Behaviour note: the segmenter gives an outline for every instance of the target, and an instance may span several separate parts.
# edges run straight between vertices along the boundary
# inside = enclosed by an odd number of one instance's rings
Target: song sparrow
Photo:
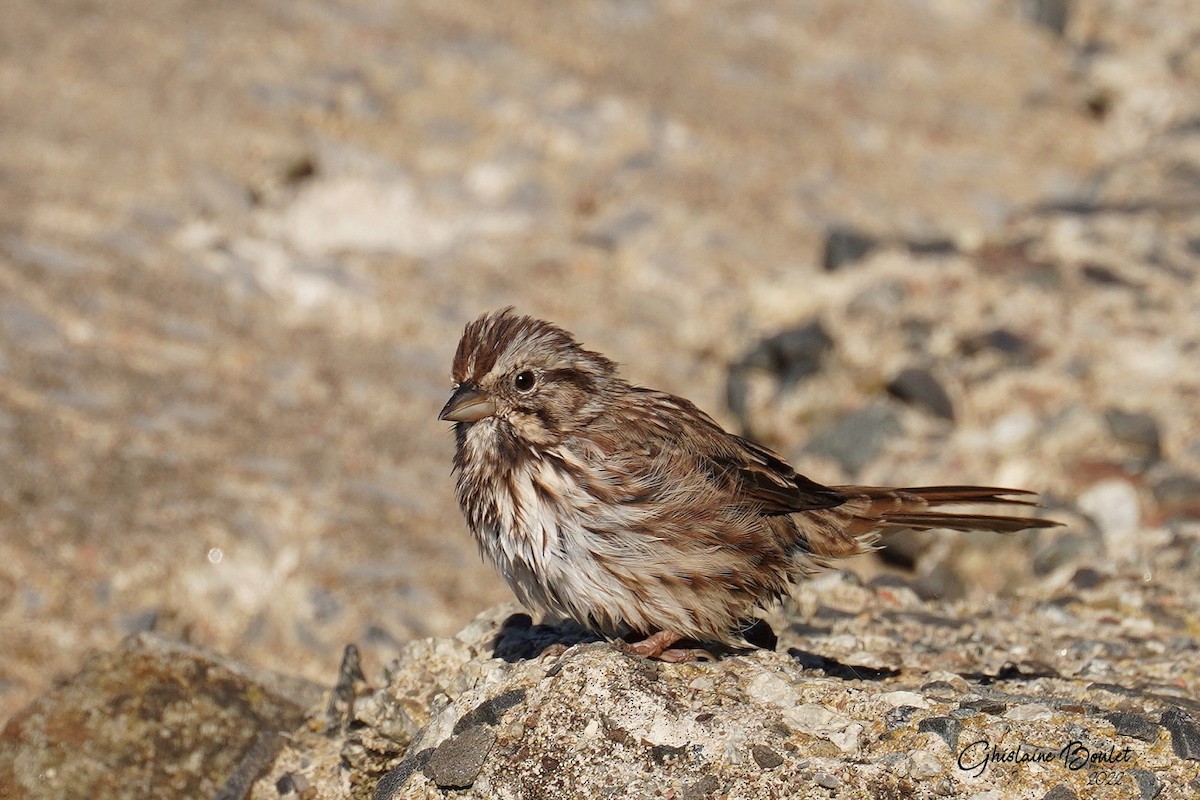
[[[525,606],[572,619],[609,637],[644,635],[643,641],[619,643],[627,651],[662,660],[685,660],[699,653],[671,647],[683,639],[746,645],[740,633],[755,610],[785,596],[791,585],[838,559],[870,550],[880,534],[893,530],[941,528],[1008,532],[1057,524],[1046,520],[937,511],[932,508],[958,503],[1033,505],[1024,490],[966,486],[944,486],[906,489],[821,485],[797,473],[773,451],[726,431],[688,400],[625,382],[607,357],[581,347],[570,333],[550,323],[514,313],[512,308],[484,316],[467,325],[453,361],[454,392],[438,417],[455,423],[457,498],[477,543]]]

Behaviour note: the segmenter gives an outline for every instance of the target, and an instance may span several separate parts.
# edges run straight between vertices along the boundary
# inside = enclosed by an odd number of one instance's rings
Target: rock
[[[472,785],[482,768],[496,740],[496,735],[485,725],[480,724],[469,727],[460,733],[456,733],[436,748],[424,764],[423,772],[441,788],[452,789],[465,789]]]
[[[1130,412],[1117,408],[1109,408],[1104,413],[1105,422],[1112,436],[1120,442],[1130,447],[1133,454],[1143,464],[1148,465],[1160,460],[1162,454],[1158,421],[1150,413]]]
[[[959,253],[959,248],[956,242],[950,238],[934,236],[927,238],[904,240],[904,245],[911,254],[918,257],[945,256],[953,255]]]
[[[743,432],[751,429],[748,417],[748,383],[750,370],[765,371],[775,377],[779,389],[786,389],[819,372],[826,354],[832,349],[833,340],[818,319],[780,332],[762,340],[742,356],[728,371],[726,381],[726,403],[731,412],[739,419]]]
[[[972,356],[989,351],[998,353],[1005,357],[1013,364],[1027,366],[1033,364],[1036,358],[1036,352],[1032,343],[1025,337],[1006,328],[996,328],[986,332],[960,339],[959,349],[967,356]]]
[[[838,788],[840,782],[836,776],[824,771],[819,771],[813,775],[813,782],[825,789],[834,790]]]
[[[1162,785],[1155,774],[1149,770],[1136,768],[1128,770],[1138,788],[1139,792],[1139,800],[1154,800],[1161,791]]]
[[[754,760],[762,769],[767,770],[776,768],[784,763],[784,758],[776,751],[770,748],[758,745],[751,746],[751,754]]]
[[[1108,267],[1097,264],[1084,264],[1081,269],[1081,273],[1084,278],[1098,285],[1105,286],[1116,286],[1129,287],[1131,284]]]
[[[947,393],[931,372],[922,368],[908,368],[903,370],[887,384],[887,390],[890,395],[904,402],[922,409],[935,416],[952,421],[954,417],[953,405]]]
[[[1090,567],[1080,567],[1073,575],[1071,579],[1071,584],[1079,589],[1085,590],[1094,588],[1102,584],[1107,580],[1107,576],[1097,570]]]
[[[848,572],[830,572],[798,588],[798,607],[812,610],[782,620],[781,652],[762,648],[708,662],[665,664],[629,656],[606,642],[578,639],[579,626],[539,624],[503,605],[480,616],[453,638],[409,641],[374,689],[363,684],[354,648],[347,648],[333,704],[304,683],[295,703],[278,705],[277,679],[246,683],[243,671],[184,648],[134,647],[97,660],[92,668],[121,690],[83,703],[78,679],[47,697],[67,706],[54,723],[31,727],[41,712],[17,715],[0,738],[0,778],[21,788],[15,799],[69,796],[74,785],[103,796],[172,796],[172,786],[184,785],[183,795],[221,798],[333,800],[349,785],[378,799],[440,797],[448,790],[461,800],[509,796],[647,796],[653,794],[825,797],[830,790],[856,797],[898,796],[960,772],[966,730],[974,743],[1002,729],[1005,742],[1044,742],[1049,730],[1089,743],[1109,743],[1129,758],[1131,781],[1143,798],[1190,780],[1200,756],[1200,731],[1191,712],[1198,654],[1136,613],[1168,593],[1184,605],[1196,601],[1197,581],[1158,571],[1162,586],[1144,582],[1140,573],[1114,572],[1079,596],[1047,586],[1035,604],[1030,598],[922,602],[906,589],[901,610],[894,580],[863,583]],[[1045,781],[1033,780],[1014,792],[1012,771],[988,764],[970,780],[973,794],[1033,800],[1047,795]],[[188,744],[180,757],[212,767],[207,781],[183,782],[189,770],[172,761],[162,742]],[[132,751],[165,758],[164,766],[134,766],[131,773],[99,768]],[[109,785],[79,780],[89,769],[137,788],[134,794],[107,794]],[[1140,688],[1168,672],[1179,677],[1178,698]],[[1101,620],[1121,602],[1139,635]],[[564,645],[556,656],[517,655],[547,643]],[[1149,712],[1158,713],[1172,740],[1165,748]],[[1085,788],[1068,775],[1050,797]],[[57,782],[39,793],[51,754]],[[165,682],[147,665],[178,664]],[[139,749],[123,734],[127,727],[154,746]],[[305,715],[304,707],[333,714],[332,724]],[[92,725],[82,746],[76,737],[79,724]],[[225,714],[233,730],[208,724]],[[75,709],[100,707],[107,713],[78,715]]]
[[[1066,32],[1070,16],[1071,6],[1070,0],[1024,0],[1020,5],[1023,14],[1030,22],[1043,28],[1060,37]]]
[[[1105,718],[1112,723],[1118,735],[1134,737],[1152,743],[1157,741],[1161,733],[1162,729],[1158,724],[1138,714],[1122,711],[1118,711],[1106,715]]]
[[[10,719],[0,735],[0,784],[12,798],[71,797],[139,798],[155,796],[240,798],[271,763],[283,743],[280,733],[298,728],[320,697],[320,688],[306,682],[259,672],[194,648],[142,634],[128,638],[117,650],[91,658],[78,674]]]
[[[814,319],[805,323],[773,335],[763,340],[743,356],[739,363],[744,367],[766,370],[777,377],[781,386],[785,388],[820,371],[823,359],[835,343],[819,319]]]
[[[823,268],[827,272],[834,272],[847,265],[853,264],[861,260],[877,247],[879,241],[875,238],[857,229],[846,226],[834,226],[827,231],[822,259]]]
[[[1200,479],[1193,474],[1175,472],[1160,479],[1152,485],[1153,494],[1161,514],[1168,517],[1177,517],[1200,518]]]
[[[1062,784],[1058,784],[1043,795],[1042,800],[1078,800],[1078,795],[1069,787]]]
[[[888,405],[876,404],[846,414],[833,423],[817,431],[806,444],[805,449],[810,454],[829,458],[839,463],[848,474],[855,475],[876,458],[888,442],[903,431],[895,411]]]
[[[1163,712],[1160,723],[1170,733],[1172,748],[1177,757],[1194,761],[1200,761],[1200,728],[1193,717],[1177,708],[1171,708]]]
[[[922,732],[932,732],[939,736],[946,744],[950,751],[957,753],[959,734],[962,728],[962,723],[958,720],[951,717],[939,716],[922,719],[918,725],[918,730]]]

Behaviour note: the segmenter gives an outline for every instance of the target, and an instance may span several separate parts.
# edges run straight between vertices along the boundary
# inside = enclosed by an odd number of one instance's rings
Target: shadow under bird
[[[791,587],[836,560],[872,550],[880,535],[905,528],[1011,532],[1058,525],[1051,520],[942,510],[952,504],[1034,505],[1029,491],[975,486],[896,488],[821,485],[799,474],[773,451],[730,433],[685,398],[628,384],[605,355],[583,348],[568,331],[548,322],[517,314],[511,308],[482,316],[466,326],[453,362],[454,391],[438,418],[455,423],[457,499],[478,545],[526,607],[572,619],[613,639],[626,652],[672,662],[708,657],[707,651],[675,647],[685,640],[745,647],[744,628],[758,610],[787,595]]]

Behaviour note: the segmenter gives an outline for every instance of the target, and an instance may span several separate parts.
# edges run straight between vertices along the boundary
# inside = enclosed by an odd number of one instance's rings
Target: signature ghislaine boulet
[[[995,763],[1021,764],[1026,763],[1049,763],[1061,760],[1064,766],[1073,771],[1092,765],[1107,765],[1133,762],[1132,749],[1127,747],[1119,750],[1113,745],[1106,751],[1100,750],[1094,751],[1079,740],[1072,740],[1060,748],[1044,747],[1022,743],[1013,748],[1004,748],[992,744],[986,739],[980,739],[965,746],[959,753],[957,763],[961,770],[972,773],[974,777],[982,777],[989,765]]]

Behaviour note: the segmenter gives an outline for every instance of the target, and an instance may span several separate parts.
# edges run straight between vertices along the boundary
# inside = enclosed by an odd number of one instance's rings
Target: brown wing
[[[785,515],[808,510],[834,508],[846,502],[847,497],[836,490],[813,481],[798,473],[780,457],[768,449],[743,438],[727,434],[733,453],[705,454],[702,458],[708,469],[722,479],[732,484],[732,490],[755,506],[761,515],[768,516]]]
[[[778,516],[809,510],[833,508],[845,502],[848,497],[835,489],[824,486],[796,473],[794,469],[771,450],[725,431],[710,417],[687,400],[661,392],[634,388],[634,407],[643,410],[624,417],[626,432],[642,443],[658,441],[677,458],[687,459],[722,495],[729,497],[728,505],[745,506],[764,516]]]

